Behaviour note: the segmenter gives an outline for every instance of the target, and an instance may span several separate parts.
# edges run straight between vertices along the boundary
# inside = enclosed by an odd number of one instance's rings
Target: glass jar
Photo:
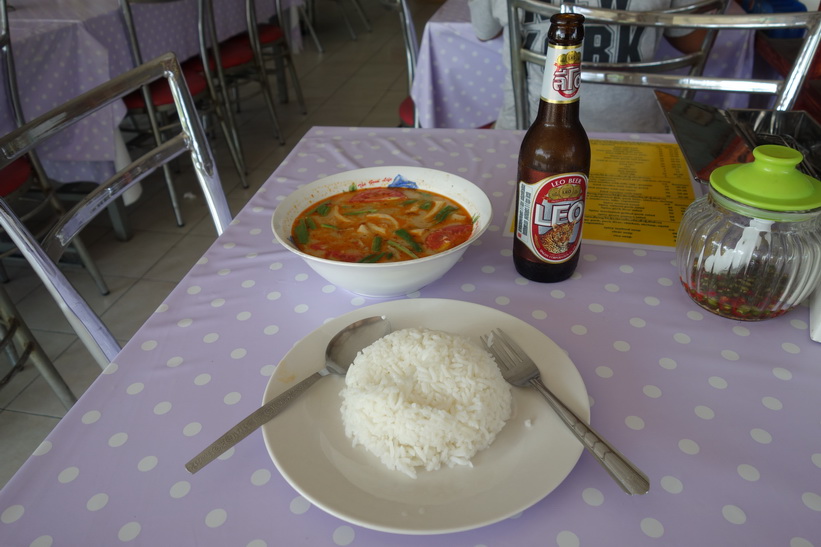
[[[720,316],[749,321],[772,318],[786,313],[806,298],[821,281],[821,183],[794,168],[804,159],[800,153],[790,148],[774,145],[763,145],[752,151],[755,159],[752,163],[720,167],[711,174],[709,193],[693,202],[685,213],[678,231],[677,259],[680,281],[692,299],[703,308]]]

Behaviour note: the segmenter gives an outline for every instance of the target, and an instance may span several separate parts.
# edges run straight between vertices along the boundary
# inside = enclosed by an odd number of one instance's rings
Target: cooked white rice
[[[435,471],[444,464],[451,468],[458,465],[472,466],[471,459],[477,452],[489,446],[510,416],[512,400],[510,388],[490,355],[465,337],[422,328],[410,328],[391,333],[359,352],[346,376],[346,386],[341,392],[342,401],[341,412],[346,434],[355,446],[361,445],[380,459],[388,468],[401,471],[415,479],[417,467]]]

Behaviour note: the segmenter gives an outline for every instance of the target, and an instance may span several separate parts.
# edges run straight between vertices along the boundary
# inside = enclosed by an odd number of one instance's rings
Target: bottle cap
[[[784,212],[791,211],[808,211],[821,207],[821,182],[799,171],[796,167],[803,159],[801,152],[786,146],[776,145],[760,145],[753,150],[754,161],[750,163],[727,165],[715,169],[710,176],[710,185],[719,193],[737,202],[761,209]]]

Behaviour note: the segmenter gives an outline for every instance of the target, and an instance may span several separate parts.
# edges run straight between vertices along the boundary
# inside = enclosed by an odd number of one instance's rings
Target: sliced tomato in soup
[[[372,189],[358,190],[348,201],[351,203],[364,203],[391,200],[405,199],[406,197],[402,191],[396,189],[386,188],[374,188]]]
[[[441,228],[429,234],[425,240],[425,245],[429,248],[435,251],[442,251],[456,246],[468,240],[473,232],[473,225],[452,225]]]

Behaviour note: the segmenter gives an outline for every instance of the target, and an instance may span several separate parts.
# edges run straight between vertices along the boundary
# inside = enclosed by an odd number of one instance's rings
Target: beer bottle
[[[545,67],[538,114],[522,141],[518,162],[518,185],[516,199],[516,230],[513,249],[514,266],[523,277],[538,282],[557,282],[567,279],[574,271],[579,259],[583,217],[591,157],[588,137],[579,120],[579,93],[584,17],[576,14],[561,13],[551,16]]]

